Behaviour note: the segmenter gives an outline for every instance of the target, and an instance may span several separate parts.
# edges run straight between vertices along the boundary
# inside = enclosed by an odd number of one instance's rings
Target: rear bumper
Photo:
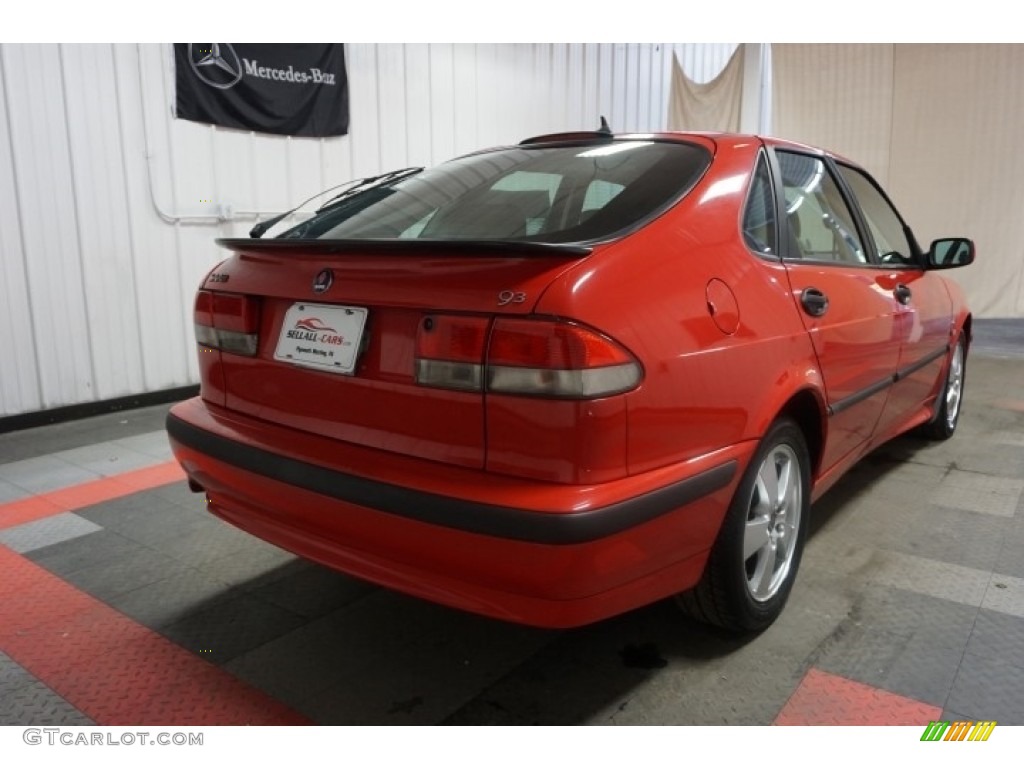
[[[233,413],[194,398],[174,407],[166,420],[172,449],[188,475],[206,490],[210,511],[246,531],[300,555],[370,581],[459,608],[522,623],[555,627],[585,624],[661,598],[692,586],[699,577],[742,468],[754,447],[744,443],[675,466],[596,486],[568,486],[499,476],[328,440]]]

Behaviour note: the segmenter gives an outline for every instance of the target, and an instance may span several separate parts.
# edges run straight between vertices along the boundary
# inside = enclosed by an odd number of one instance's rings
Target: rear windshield
[[[564,243],[605,239],[629,229],[664,210],[689,190],[707,169],[712,155],[702,147],[684,143],[631,140],[588,145],[520,147],[497,150],[453,160],[391,185],[373,188],[325,207],[319,214],[280,235],[286,238],[345,239],[386,238],[456,240],[502,240]]]

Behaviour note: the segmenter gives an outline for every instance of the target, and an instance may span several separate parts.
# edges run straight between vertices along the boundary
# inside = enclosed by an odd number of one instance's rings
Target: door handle
[[[813,287],[808,287],[803,289],[800,295],[800,302],[805,312],[810,315],[815,317],[819,317],[825,314],[828,309],[829,301],[826,295],[818,289]]]
[[[912,297],[912,293],[909,287],[901,283],[896,285],[893,291],[896,300],[901,304],[905,305],[909,303]]]

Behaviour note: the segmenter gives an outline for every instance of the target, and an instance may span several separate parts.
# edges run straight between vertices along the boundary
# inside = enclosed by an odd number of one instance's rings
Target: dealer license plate
[[[367,314],[366,308],[304,303],[294,303],[286,313],[273,359],[342,374],[353,374],[364,331]]]

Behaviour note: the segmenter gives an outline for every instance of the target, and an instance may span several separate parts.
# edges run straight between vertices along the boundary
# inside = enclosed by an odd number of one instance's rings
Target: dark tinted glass
[[[747,201],[743,222],[743,234],[748,247],[760,254],[769,255],[777,255],[776,234],[776,209],[768,165],[762,154],[759,159]]]
[[[629,229],[676,201],[697,182],[712,160],[709,151],[691,144],[648,141],[618,141],[591,145],[520,147],[494,151],[450,161],[389,187],[373,189],[340,202],[281,235],[287,237],[335,239],[410,238],[449,240],[516,240],[559,243],[603,239]]]

